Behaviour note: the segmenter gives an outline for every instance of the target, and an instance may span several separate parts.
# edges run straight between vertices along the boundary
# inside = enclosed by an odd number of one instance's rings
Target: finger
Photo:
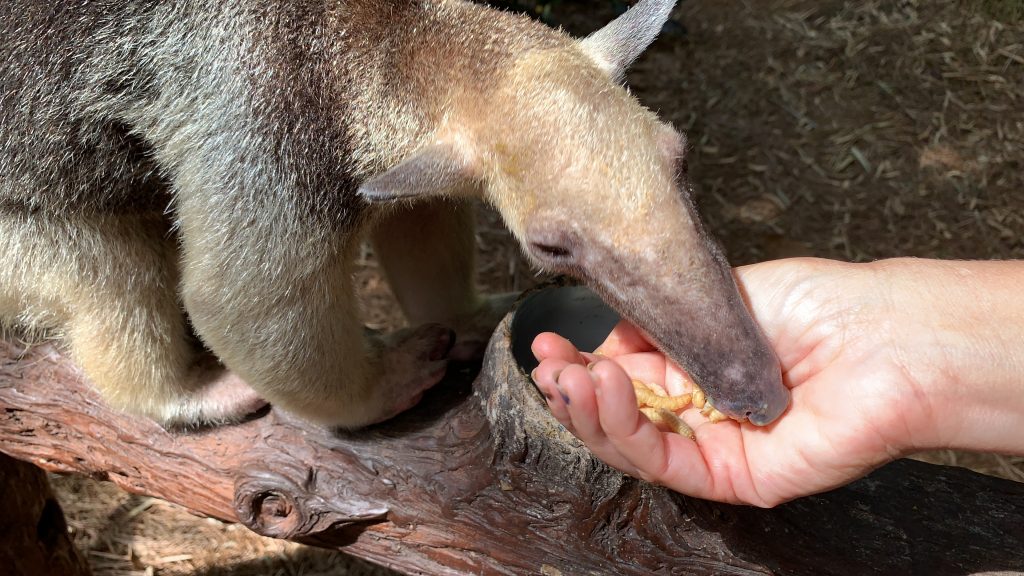
[[[637,476],[638,472],[615,448],[609,441],[601,428],[592,376],[586,368],[578,365],[569,365],[558,374],[558,387],[565,392],[569,399],[567,407],[571,420],[571,430],[591,451],[595,456],[611,466],[633,476]]]
[[[808,287],[829,277],[835,266],[843,264],[832,261],[810,258],[794,258],[764,262],[735,268],[733,272],[741,296],[770,343],[776,348],[784,341],[794,344],[800,341],[800,337],[809,326],[807,315],[799,312],[800,307],[795,304],[806,302],[808,298],[794,298],[794,294],[804,294]],[[786,365],[785,358],[780,358]]]
[[[568,412],[577,435],[584,443],[589,445],[604,442],[605,437],[597,415],[597,406],[594,390],[593,381],[587,368],[577,364],[566,367],[558,376],[558,385],[560,389],[564,390],[569,399],[568,406]]]
[[[754,484],[755,475],[751,468],[750,435],[744,432],[754,428],[754,434],[764,434],[765,430],[730,420],[712,423],[695,408],[683,412],[681,417],[693,430],[700,450],[704,468],[708,471],[708,486],[706,495],[701,497],[727,502],[739,502],[762,506],[766,503]],[[678,465],[668,470],[666,474],[666,482],[679,483],[686,481],[680,476],[690,473]]]
[[[572,420],[568,411],[569,398],[565,392],[559,388],[556,379],[560,372],[572,364],[558,359],[545,359],[538,366],[531,375],[547,402],[552,415],[565,427],[575,434],[572,424]]]
[[[640,330],[627,320],[621,320],[614,328],[602,344],[594,352],[603,356],[614,357],[632,353],[654,351],[655,347]]]
[[[671,361],[666,361],[665,365],[664,384],[669,393],[673,395],[678,395],[694,391],[695,385],[692,379],[687,372]]]
[[[665,356],[658,352],[645,352],[624,355],[611,358],[632,378],[648,383],[655,383],[661,385],[665,384],[666,364]],[[607,359],[609,358],[597,358],[597,360]]]
[[[587,358],[583,356],[571,342],[558,334],[547,332],[538,335],[532,343],[531,349],[535,357],[540,361],[547,359],[558,359],[570,363],[585,364],[589,362]]]
[[[738,288],[742,298],[761,328],[773,342],[777,316],[785,289],[789,284],[784,276],[780,279],[779,275],[785,273],[785,267],[780,265],[782,261],[773,261],[734,268],[733,273]]]
[[[609,442],[645,480],[666,486],[683,494],[712,499],[716,495],[710,472],[698,444],[680,435],[662,431],[641,415],[628,402],[633,393],[628,379],[618,366],[610,362],[600,362],[592,368],[596,380],[598,411],[603,429]]]
[[[652,481],[661,476],[667,458],[661,431],[637,410],[634,392],[628,375],[615,363],[604,361],[595,364],[591,369],[596,381],[596,412],[599,416],[601,429],[608,439],[629,462],[640,472],[643,479]],[[645,463],[645,458],[640,458],[641,454],[659,465],[638,466]]]

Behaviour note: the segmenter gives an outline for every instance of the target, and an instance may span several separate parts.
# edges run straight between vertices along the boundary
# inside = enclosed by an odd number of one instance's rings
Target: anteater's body
[[[166,422],[189,423],[237,419],[260,402],[244,382],[275,404],[325,423],[352,427],[378,421],[408,406],[443,374],[451,336],[436,323],[479,331],[496,312],[473,289],[472,227],[464,196],[481,195],[498,207],[509,226],[539,264],[579,274],[702,378],[717,379],[724,359],[736,377],[757,376],[749,390],[778,389],[778,370],[737,295],[724,261],[699,229],[678,164],[683,142],[614,82],[622,67],[600,50],[620,47],[607,39],[588,46],[526,19],[465,2],[338,1],[150,2],[112,0],[82,3],[14,1],[0,26],[0,247],[9,258],[0,269],[0,316],[5,322],[62,330],[78,363],[111,402]],[[351,283],[353,254],[369,234],[414,329],[386,337],[363,335]],[[230,371],[204,368],[190,333],[194,332]],[[685,350],[712,350],[713,363]],[[760,392],[743,400],[744,406],[764,403]],[[705,330],[712,316],[722,328]]]

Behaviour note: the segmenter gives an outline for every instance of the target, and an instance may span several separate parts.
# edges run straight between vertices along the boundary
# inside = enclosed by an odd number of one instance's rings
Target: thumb
[[[754,319],[759,325],[772,345],[777,346],[786,331],[794,331],[794,323],[805,324],[812,319],[802,318],[796,312],[796,305],[805,299],[800,294],[807,294],[823,275],[825,268],[835,264],[829,260],[813,258],[793,258],[765,262],[734,268],[734,275],[741,294]]]

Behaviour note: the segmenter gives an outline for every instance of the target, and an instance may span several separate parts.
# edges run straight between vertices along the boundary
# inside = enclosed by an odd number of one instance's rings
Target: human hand
[[[920,282],[921,275],[950,273],[946,263],[920,269],[927,261],[887,261],[871,264],[847,264],[817,259],[792,259],[739,268],[736,276],[752,311],[781,360],[785,383],[792,389],[792,406],[777,422],[763,428],[731,421],[712,424],[695,409],[684,410],[681,418],[694,429],[696,441],[659,429],[638,412],[630,378],[661,384],[673,395],[686,392],[687,378],[632,326],[621,322],[600,348],[601,356],[580,352],[556,334],[541,334],[533,343],[533,352],[541,362],[533,374],[555,417],[604,461],[626,473],[693,496],[722,501],[767,506],[837,487],[900,455],[921,448],[976,442],[956,433],[967,428],[948,424],[957,419],[956,373],[966,359],[955,348],[971,350],[976,339],[966,324],[957,330],[936,332],[935,318],[950,318],[948,299],[962,297],[948,290],[949,282]]]

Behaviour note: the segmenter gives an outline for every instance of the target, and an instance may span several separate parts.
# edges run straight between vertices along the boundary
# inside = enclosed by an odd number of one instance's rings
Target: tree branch
[[[596,460],[550,417],[538,393],[514,361],[508,319],[493,338],[483,370],[471,387],[472,373],[455,373],[417,408],[388,423],[359,433],[334,434],[272,410],[240,425],[188,433],[169,432],[148,421],[107,409],[71,363],[49,344],[26,350],[8,342],[0,343],[0,450],[51,471],[83,473],[108,479],[130,492],[160,497],[212,517],[241,523],[262,534],[338,549],[407,573],[454,574],[867,574],[964,574],[989,570],[1024,570],[1024,485],[951,468],[906,461],[891,464],[849,487],[767,510],[718,504],[687,498],[624,476]]]

